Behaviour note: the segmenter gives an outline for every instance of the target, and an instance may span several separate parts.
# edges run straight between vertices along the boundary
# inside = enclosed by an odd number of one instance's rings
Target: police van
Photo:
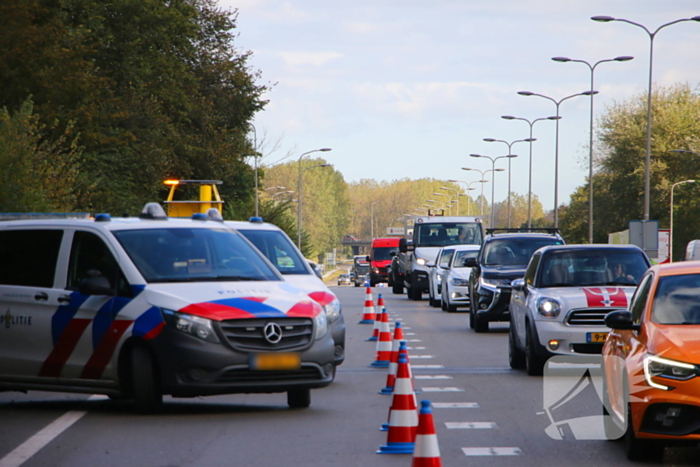
[[[274,265],[287,281],[324,307],[335,346],[335,365],[341,365],[345,358],[345,340],[346,328],[340,302],[336,296],[315,273],[309,263],[283,230],[277,226],[263,221],[261,217],[253,217],[248,221],[226,221],[225,223],[242,234],[257,247],[264,256]]]
[[[190,219],[168,218],[159,204],[149,202],[139,218],[113,218],[103,213],[93,219],[0,221],[0,391],[42,390],[97,394],[133,399],[139,412],[154,412],[161,407],[163,395],[186,397],[238,393],[267,393],[286,392],[289,407],[310,406],[310,389],[328,386],[334,380],[334,345],[326,314],[320,304],[284,280],[276,268],[243,236],[219,220],[197,213]]]

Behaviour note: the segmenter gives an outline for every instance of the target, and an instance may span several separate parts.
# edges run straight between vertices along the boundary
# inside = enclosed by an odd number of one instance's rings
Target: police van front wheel
[[[311,402],[310,389],[299,389],[291,390],[287,392],[287,401],[290,408],[305,408],[309,407]]]
[[[146,414],[158,412],[162,405],[162,396],[155,360],[153,355],[149,349],[143,345],[136,345],[132,350],[132,360],[131,365],[132,373],[133,395],[136,409],[139,413]]]

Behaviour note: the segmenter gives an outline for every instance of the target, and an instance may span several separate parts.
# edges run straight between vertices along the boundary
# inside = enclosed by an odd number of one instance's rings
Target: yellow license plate
[[[252,354],[250,358],[250,367],[255,370],[293,370],[301,368],[301,358],[299,353],[260,353],[258,354]]]
[[[608,333],[606,332],[601,332],[599,333],[594,332],[590,333],[587,333],[587,342],[592,343],[604,343],[607,337]]]

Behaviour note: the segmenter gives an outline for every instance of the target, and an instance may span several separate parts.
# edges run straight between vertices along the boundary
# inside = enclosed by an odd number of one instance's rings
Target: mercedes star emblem
[[[265,325],[263,332],[265,338],[269,343],[274,344],[279,343],[282,338],[282,330],[280,326],[276,323],[269,323]]]

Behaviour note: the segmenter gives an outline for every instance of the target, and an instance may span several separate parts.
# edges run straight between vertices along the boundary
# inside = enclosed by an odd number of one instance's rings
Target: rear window
[[[636,286],[650,265],[642,252],[624,251],[609,249],[586,249],[554,251],[548,253],[542,258],[541,277],[541,287],[606,285],[613,286]]]
[[[550,245],[559,245],[564,243],[558,237],[544,238],[539,237],[537,238],[508,238],[496,239],[489,241],[484,244],[483,261],[484,265],[489,266],[503,265],[510,266],[520,266],[524,269],[535,251],[542,247]]]

